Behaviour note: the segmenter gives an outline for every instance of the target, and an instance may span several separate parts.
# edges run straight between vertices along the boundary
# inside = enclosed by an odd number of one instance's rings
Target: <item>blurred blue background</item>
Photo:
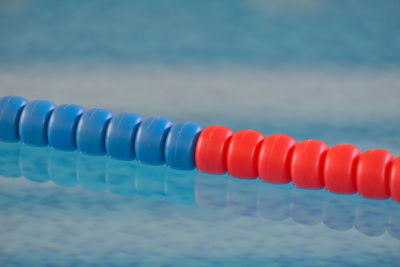
[[[319,139],[331,146],[347,142],[356,145],[363,151],[379,148],[388,149],[397,158],[400,153],[400,1],[259,0],[231,1],[58,1],[0,0],[0,96],[19,95],[31,100],[46,99],[58,104],[73,103],[89,108],[100,107],[116,112],[135,112],[145,117],[162,116],[177,122],[192,121],[207,126],[216,124],[228,126],[234,130],[253,129],[268,135],[278,133],[291,135],[298,140]],[[360,197],[329,194],[325,190],[309,191],[255,181],[244,181],[224,176],[205,175],[197,172],[181,172],[163,167],[153,167],[131,162],[118,162],[102,157],[91,157],[16,144],[0,143],[0,262],[2,266],[103,266],[240,266],[333,265],[394,266],[400,262],[400,205],[391,201],[371,201]]]
[[[112,62],[138,64],[158,63],[171,64],[240,64],[265,66],[316,65],[339,65],[384,67],[393,66],[398,67],[400,60],[400,41],[399,16],[400,2],[396,0],[378,1],[340,1],[302,0],[293,2],[288,0],[206,1],[185,1],[181,0],[165,1],[148,0],[144,1],[50,1],[46,0],[36,1],[18,0],[16,1],[1,1],[0,8],[1,26],[0,61],[4,64],[38,61],[51,61],[74,62],[78,61],[101,62]]]

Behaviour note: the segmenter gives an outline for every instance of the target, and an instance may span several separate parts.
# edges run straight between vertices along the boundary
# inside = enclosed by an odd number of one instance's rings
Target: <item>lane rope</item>
[[[176,124],[164,118],[152,118],[144,119],[137,114],[125,113],[114,115],[111,111],[96,108],[88,110],[76,105],[65,105],[57,106],[53,103],[45,100],[28,101],[19,96],[8,96],[0,99],[0,140],[7,142],[19,142],[34,146],[49,146],[59,150],[70,151],[77,150],[86,154],[101,156],[106,155],[112,158],[122,160],[137,160],[145,164],[160,165],[165,164],[173,169],[190,170],[197,168],[201,172],[212,174],[224,174],[243,179],[259,179],[265,182],[280,184],[292,182],[294,186],[306,189],[321,189],[340,194],[353,194],[357,192],[363,197],[373,199],[387,199],[391,197],[395,202],[400,202],[400,158],[395,159],[390,152],[380,149],[371,150],[363,153],[355,146],[344,144],[329,148],[323,141],[309,140],[298,143],[291,137],[284,135],[271,135],[266,137],[261,133],[251,130],[242,130],[236,133],[224,126],[209,126],[204,129],[195,123],[182,123]]]

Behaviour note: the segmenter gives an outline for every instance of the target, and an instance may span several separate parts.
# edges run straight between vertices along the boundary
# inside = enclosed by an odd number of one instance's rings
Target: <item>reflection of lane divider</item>
[[[0,158],[0,175],[12,178],[23,176],[32,181],[41,183],[51,181],[58,185],[66,187],[80,186],[86,190],[96,192],[109,191],[116,195],[127,196],[138,195],[153,199],[165,199],[178,204],[191,205],[196,204],[205,210],[222,210],[227,209],[237,214],[245,216],[258,216],[265,217],[273,221],[281,221],[290,218],[297,223],[310,226],[314,226],[321,222],[333,230],[344,231],[355,228],[362,233],[371,236],[379,236],[387,230],[389,234],[400,240],[400,206],[392,202],[386,203],[358,198],[348,199],[321,191],[317,192],[305,191],[286,186],[270,186],[261,182],[249,183],[243,180],[226,178],[216,179],[211,175],[189,172],[178,171],[163,167],[152,167],[125,161],[118,161],[102,157],[92,157],[73,152],[65,152],[44,148],[39,148],[16,144],[0,143],[0,153],[6,156]]]
[[[21,141],[26,144],[34,146],[48,146],[61,150],[76,150],[89,155],[107,155],[112,158],[127,160],[136,159],[141,162],[153,165],[166,165],[174,169],[189,170],[196,168],[201,172],[213,174],[223,174],[227,172],[231,176],[244,179],[254,179],[258,177],[265,182],[283,184],[291,182],[297,187],[308,189],[321,189],[340,194],[353,194],[357,192],[365,198],[378,199],[386,199],[390,197],[396,202],[400,202],[400,157],[396,159],[387,151],[379,149],[362,152],[354,146],[344,144],[330,148],[321,141],[309,140],[298,143],[291,137],[283,135],[273,135],[266,137],[261,133],[250,130],[243,130],[235,133],[227,127],[213,126],[203,129],[195,123],[184,123],[174,124],[167,119],[157,118],[143,119],[135,114],[124,113],[116,115],[104,109],[93,109],[85,111],[82,107],[74,105],[65,105],[57,106],[52,102],[40,100],[30,102],[20,97],[5,97],[0,100],[0,140],[11,142]]]
[[[186,172],[170,169],[163,167],[152,167],[145,165],[139,165],[135,162],[118,161],[104,157],[93,157],[73,152],[65,152],[44,148],[40,148],[16,144],[0,143],[0,153],[6,156],[0,157],[0,175],[11,178],[23,177],[31,181],[42,183],[51,181],[57,185],[65,187],[69,187],[80,186],[86,190],[93,192],[100,192],[109,191],[117,195],[129,196],[138,195],[145,197],[167,199],[179,204],[192,205],[195,203],[194,194],[194,176],[193,172]]]
[[[237,214],[248,216],[261,216],[279,222],[290,218],[296,223],[309,226],[314,226],[322,223],[331,229],[337,231],[345,231],[355,228],[360,232],[369,236],[380,236],[386,231],[395,238],[400,239],[400,208],[395,202],[383,203],[365,199],[350,197],[345,198],[332,194],[327,194],[323,191],[317,192],[312,192],[285,186],[268,186],[262,183],[246,183],[240,180],[228,179],[215,179],[211,176],[201,174],[196,177],[195,194],[198,205],[205,209],[214,210],[228,209]]]

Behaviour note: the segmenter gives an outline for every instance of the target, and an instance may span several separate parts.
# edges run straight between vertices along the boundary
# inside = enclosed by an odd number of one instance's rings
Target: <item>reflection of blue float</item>
[[[16,178],[22,176],[34,182],[46,182],[51,180],[58,185],[68,187],[80,185],[84,189],[96,192],[109,191],[116,195],[127,196],[137,195],[145,198],[165,200],[182,205],[195,205],[208,210],[229,210],[236,214],[244,216],[261,216],[277,222],[290,218],[297,223],[310,226],[318,225],[321,221],[331,229],[338,231],[344,231],[355,228],[362,233],[369,236],[380,236],[386,231],[395,238],[400,239],[400,206],[392,201],[376,201],[364,199],[354,195],[345,197],[327,193],[323,191],[312,192],[287,186],[270,185],[260,182],[248,183],[243,180],[234,179],[229,177],[217,177],[193,171],[180,171],[160,166],[148,166],[131,162],[114,160],[104,157],[92,157],[73,152],[63,152],[50,149],[25,146],[17,143],[0,143],[0,152],[5,157],[0,157],[0,175],[10,178]]]

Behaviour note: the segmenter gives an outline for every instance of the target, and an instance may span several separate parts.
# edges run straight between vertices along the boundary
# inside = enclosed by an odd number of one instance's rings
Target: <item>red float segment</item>
[[[359,161],[357,171],[357,186],[359,194],[360,195],[366,198],[377,199],[386,199],[390,197],[390,188],[389,184],[390,168],[394,158],[392,154],[384,150],[378,149],[368,151],[362,154]]]
[[[291,165],[291,169],[292,181],[295,186],[306,189],[321,189],[324,187],[323,170],[325,157],[327,152],[329,148],[326,144],[320,141],[312,140],[300,142],[295,148],[292,156]]]
[[[400,157],[399,157],[395,159],[392,165],[390,175],[390,193],[393,201],[399,202],[400,204]]]
[[[227,172],[227,168],[226,163],[228,146],[232,137],[234,133],[231,129],[221,126],[211,126],[204,129],[201,133],[199,137],[196,145],[195,156],[195,161],[197,169],[202,172],[212,174],[223,174]]]
[[[357,166],[359,158],[360,158],[361,152],[358,148],[352,145],[343,144],[341,145],[335,146],[328,150],[325,160],[324,172],[324,176],[325,186],[327,191],[335,193],[344,194],[353,194],[357,192],[356,173],[357,175]]]
[[[228,174],[232,176],[237,178],[248,179],[254,179],[258,177],[257,165],[258,159],[258,155],[262,141],[265,139],[264,135],[258,132],[251,130],[243,130],[238,132],[233,136],[229,145],[227,156],[227,164]]]
[[[259,154],[258,161],[258,171],[260,180],[271,183],[278,184],[285,184],[291,182],[290,167],[291,159],[294,149],[297,144],[296,140],[289,136],[285,135],[271,135],[266,138],[262,143]]]

